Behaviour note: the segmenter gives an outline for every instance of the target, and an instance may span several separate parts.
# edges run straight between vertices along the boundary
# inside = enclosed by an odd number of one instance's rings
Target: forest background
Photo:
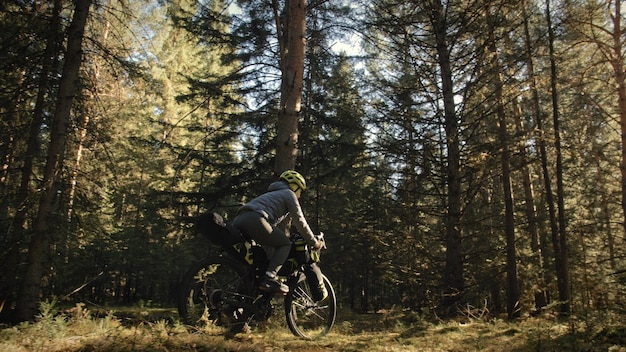
[[[309,186],[301,202],[314,231],[324,231],[329,248],[322,255],[323,271],[334,284],[340,308],[364,313],[397,307],[429,316],[450,317],[477,306],[489,315],[515,317],[547,310],[564,316],[593,310],[623,313],[626,282],[625,240],[626,172],[626,111],[624,10],[616,0],[534,2],[513,0],[437,1],[326,1],[309,1],[306,7],[306,46],[301,108],[298,112],[296,169],[306,177]],[[275,176],[281,124],[281,36],[289,19],[282,1],[221,1],[11,0],[0,3],[0,115],[0,249],[0,313],[6,320],[27,320],[36,315],[39,301],[50,299],[106,305],[139,304],[173,306],[180,277],[191,262],[215,249],[193,232],[193,218],[210,209],[230,219],[243,202],[263,192]]]

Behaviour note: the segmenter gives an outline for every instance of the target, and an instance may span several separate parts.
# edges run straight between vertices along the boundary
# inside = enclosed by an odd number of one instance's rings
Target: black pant
[[[282,230],[270,224],[264,216],[257,212],[253,211],[246,211],[237,215],[232,224],[248,236],[263,246],[272,248],[274,253],[268,253],[269,257],[269,262],[267,271],[276,274],[280,269],[285,261],[288,257],[291,249],[291,241]]]

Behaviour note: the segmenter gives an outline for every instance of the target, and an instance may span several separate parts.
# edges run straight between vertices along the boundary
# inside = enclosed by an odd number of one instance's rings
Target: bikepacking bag
[[[245,239],[241,232],[230,224],[224,221],[222,216],[214,212],[202,213],[197,219],[196,224],[196,230],[213,244],[224,248],[225,250],[230,251],[234,245],[244,242]]]
[[[306,240],[297,232],[293,232],[291,235],[292,246],[290,251],[289,258],[293,260],[295,265],[301,265],[309,263],[311,260],[311,255],[308,248]]]
[[[323,275],[320,269],[316,262],[312,262],[305,265],[304,270],[307,282],[311,291],[312,296],[315,301],[320,301],[326,298],[328,294],[326,287],[323,280]]]
[[[196,230],[200,233],[213,244],[221,247],[229,254],[245,263],[251,265],[254,261],[262,265],[267,261],[265,253],[261,247],[252,245],[243,235],[240,231],[231,224],[225,221],[221,215],[213,212],[200,214],[196,222]]]
[[[311,257],[307,246],[307,242],[303,239],[299,233],[295,232],[291,234],[291,239],[292,243],[290,251],[288,258],[284,263],[278,273],[279,276],[286,276],[288,275],[301,265],[307,264],[311,261]]]
[[[230,224],[224,221],[222,216],[213,212],[208,212],[200,215],[197,220],[196,225],[197,231],[200,233],[213,244],[216,245],[226,246],[230,247],[237,243],[246,241],[241,232]]]

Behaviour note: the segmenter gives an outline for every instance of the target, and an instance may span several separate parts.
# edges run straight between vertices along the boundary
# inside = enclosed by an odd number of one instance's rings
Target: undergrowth
[[[55,302],[43,302],[36,322],[0,327],[0,351],[22,352],[127,351],[353,351],[503,351],[510,352],[537,351],[595,351],[626,352],[626,320],[624,316],[608,312],[595,312],[563,320],[551,316],[519,319],[513,322],[487,316],[473,317],[447,321],[437,320],[406,310],[392,310],[368,314],[357,314],[341,311],[331,334],[314,341],[308,341],[292,336],[279,315],[274,316],[269,323],[255,328],[252,332],[228,338],[219,328],[193,328],[179,324],[174,309],[153,309],[140,306],[115,310],[89,309],[82,303],[67,309],[60,309]]]

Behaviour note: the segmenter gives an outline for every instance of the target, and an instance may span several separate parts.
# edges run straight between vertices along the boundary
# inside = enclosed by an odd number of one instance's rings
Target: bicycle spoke
[[[311,339],[321,336],[327,333],[334,323],[335,317],[335,299],[334,292],[325,278],[329,294],[324,301],[317,303],[313,300],[310,288],[305,280],[300,280],[295,287],[292,295],[286,300],[285,305],[287,321],[290,329],[295,335]]]
[[[185,323],[198,326],[214,325],[229,328],[246,323],[248,314],[240,307],[240,303],[251,302],[252,298],[248,294],[250,285],[246,281],[245,271],[237,264],[228,258],[217,257],[215,258],[207,258],[193,266],[186,275],[181,288],[178,307],[181,318]]]

